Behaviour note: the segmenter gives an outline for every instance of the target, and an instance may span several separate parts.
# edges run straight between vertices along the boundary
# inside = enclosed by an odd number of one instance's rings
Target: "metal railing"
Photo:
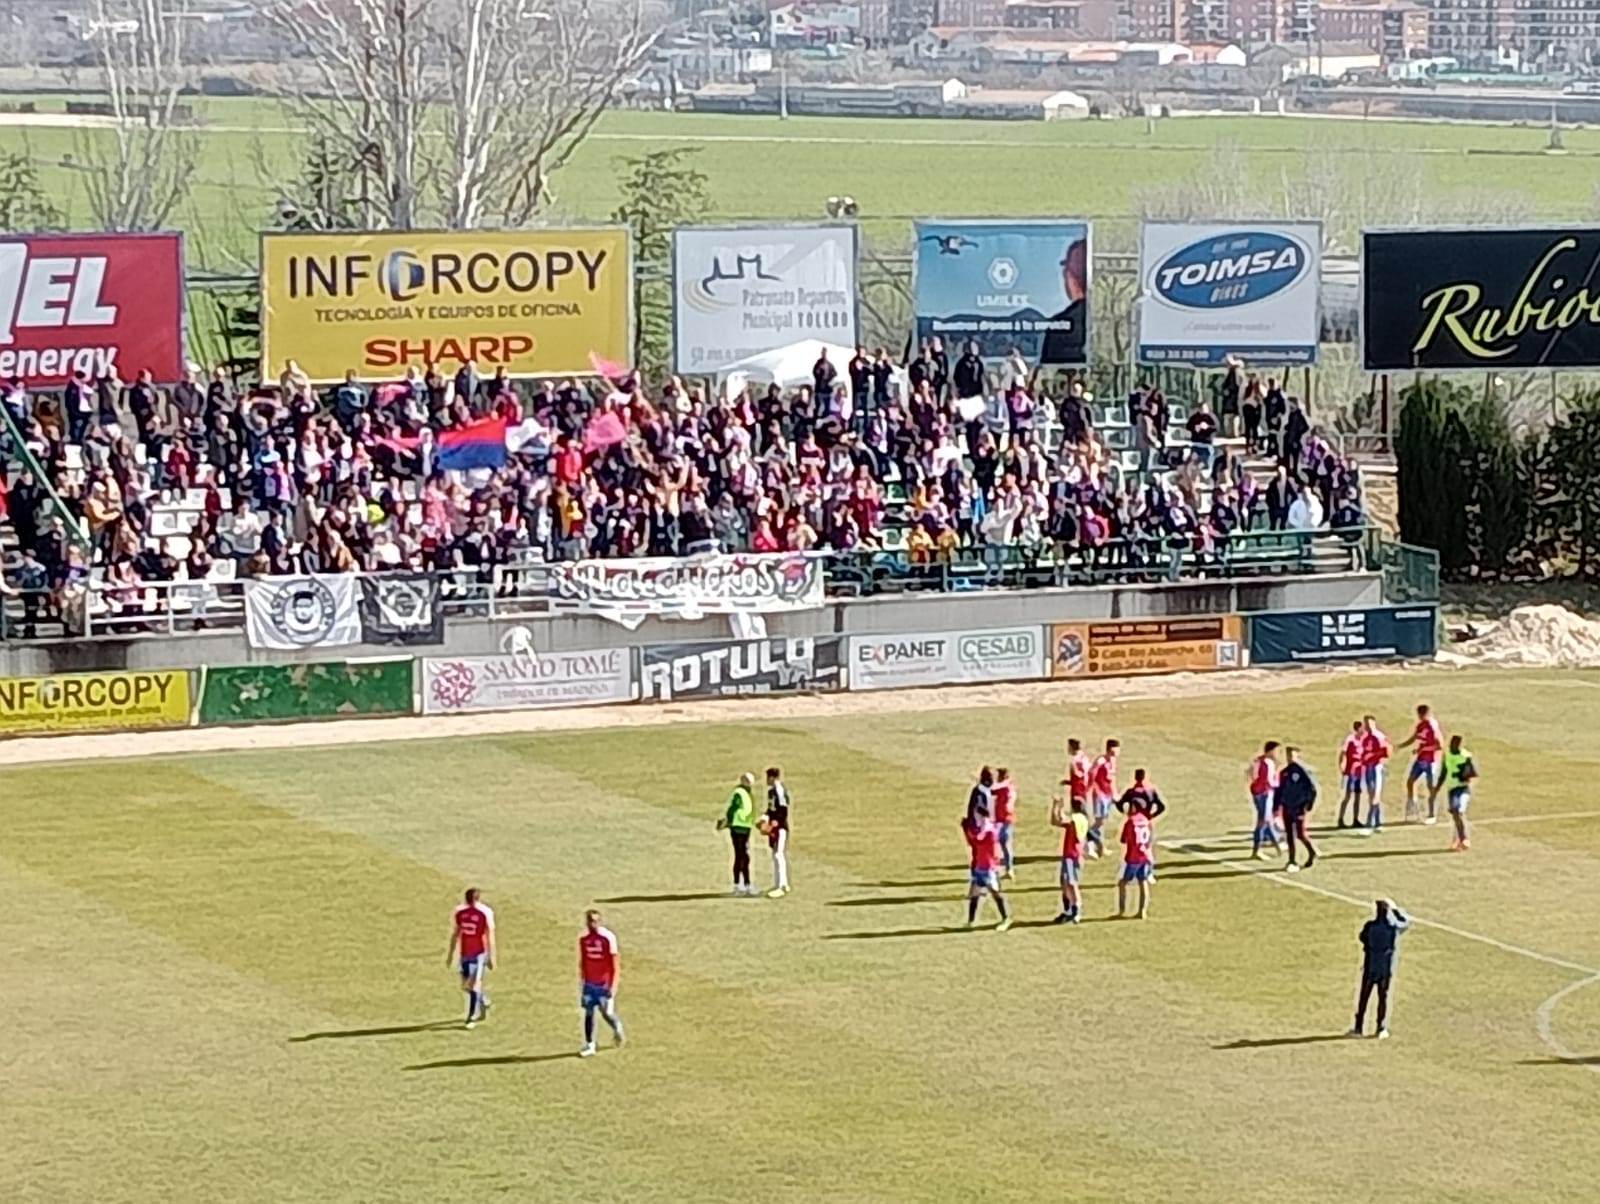
[[[1367,564],[1369,569],[1382,574],[1384,600],[1392,604],[1437,603],[1441,595],[1440,559],[1437,551],[1388,539],[1380,529],[1369,529],[1367,540]]]

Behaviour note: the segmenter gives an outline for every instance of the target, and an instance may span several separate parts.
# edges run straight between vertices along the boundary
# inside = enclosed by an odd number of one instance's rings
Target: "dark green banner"
[[[207,668],[199,710],[200,724],[238,724],[351,716],[409,714],[413,705],[412,662],[408,660],[362,663],[269,664]]]

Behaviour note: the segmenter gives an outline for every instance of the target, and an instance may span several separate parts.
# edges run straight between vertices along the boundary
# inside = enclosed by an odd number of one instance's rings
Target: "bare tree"
[[[166,228],[188,196],[199,153],[198,134],[186,125],[179,101],[190,74],[184,62],[184,32],[189,16],[189,0],[94,0],[105,112],[110,129],[85,128],[75,141],[91,211],[101,228],[120,232]]]

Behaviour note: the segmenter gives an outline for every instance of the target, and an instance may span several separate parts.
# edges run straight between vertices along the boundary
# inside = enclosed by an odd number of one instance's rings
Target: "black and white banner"
[[[694,620],[713,614],[765,614],[822,607],[825,599],[825,561],[817,556],[795,552],[766,554],[719,554],[681,558],[642,558],[569,562],[549,565],[550,606],[553,611],[594,613],[634,631],[649,615]]]
[[[363,642],[373,644],[435,645],[444,641],[444,622],[437,580],[430,575],[419,573],[396,573],[362,578],[360,614]]]
[[[314,576],[255,579],[245,583],[246,622],[249,645],[259,649],[290,650],[339,646],[360,642],[362,631],[358,600],[358,578],[352,574],[326,574]]]
[[[843,637],[775,638],[738,641],[708,641],[647,645],[640,648],[640,697],[642,701],[785,692],[830,692],[842,689]]]

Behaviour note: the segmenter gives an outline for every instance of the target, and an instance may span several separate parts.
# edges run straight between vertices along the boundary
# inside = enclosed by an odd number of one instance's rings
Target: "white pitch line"
[[[1570,984],[1553,994],[1539,1005],[1535,1013],[1535,1024],[1539,1037],[1559,1059],[1600,1074],[1600,1062],[1591,1061],[1571,1050],[1555,1034],[1553,1024],[1554,1011],[1564,998],[1585,988],[1600,984],[1600,974]]]
[[[1567,821],[1600,818],[1600,809],[1593,810],[1540,814],[1497,816],[1482,819],[1472,818],[1471,825],[1475,828],[1487,825],[1522,824]],[[1250,829],[1242,828],[1231,832],[1180,838],[1170,838],[1158,843],[1173,845],[1181,843],[1196,844],[1209,844],[1247,839],[1250,835]],[[1315,827],[1311,829],[1313,836],[1336,835],[1342,831],[1354,834],[1357,830],[1348,828],[1342,829],[1335,827]],[[1396,823],[1397,830],[1406,825]]]
[[[1562,821],[1595,818],[1600,817],[1600,810],[1586,810],[1561,813],[1497,816],[1481,819],[1471,819],[1472,827],[1487,825],[1512,824]]]

